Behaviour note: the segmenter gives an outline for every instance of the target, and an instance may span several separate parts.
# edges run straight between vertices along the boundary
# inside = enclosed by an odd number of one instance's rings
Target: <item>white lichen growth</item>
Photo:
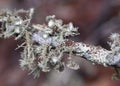
[[[55,15],[51,16],[47,16],[46,19],[47,24],[42,24],[44,25],[39,24],[35,24],[31,25],[30,22],[31,21],[34,10],[33,9],[27,10],[29,11],[21,10],[15,11],[17,10],[11,11],[7,9],[5,9],[0,11],[0,21],[2,25],[1,28],[1,34],[0,36],[3,38],[8,38],[12,36],[16,37],[15,38],[15,40],[20,39],[24,39],[24,43],[23,43],[17,48],[23,47],[24,50],[23,51],[21,54],[20,64],[21,68],[26,69],[27,69],[31,72],[29,73],[32,74],[36,77],[39,77],[41,71],[44,72],[48,72],[52,70],[63,71],[65,66],[75,70],[79,68],[79,65],[75,64],[77,63],[73,61],[74,57],[73,59],[72,55],[77,56],[79,56],[86,59],[87,60],[91,61],[93,63],[100,64],[106,67],[107,66],[115,66],[120,67],[120,34],[118,34],[116,33],[111,35],[110,38],[111,42],[109,42],[109,44],[111,48],[111,50],[107,50],[101,47],[98,47],[82,43],[83,42],[75,42],[67,38],[70,36],[78,35],[78,28],[75,28],[72,23],[67,24],[63,24],[63,21],[55,18]],[[68,57],[65,57],[65,54],[68,54]],[[25,17],[22,17],[24,16],[19,14],[24,14]]]

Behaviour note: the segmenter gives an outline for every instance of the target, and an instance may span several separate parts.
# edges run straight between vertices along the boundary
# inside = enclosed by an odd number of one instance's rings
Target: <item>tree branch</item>
[[[76,35],[78,35],[78,28],[75,28],[72,23],[67,24],[63,24],[62,20],[58,19],[56,19],[54,15],[46,17],[47,24],[42,24],[44,25],[38,24],[30,24],[30,22],[32,18],[33,13],[33,9],[27,10],[29,11],[21,10],[15,11],[17,10],[11,11],[7,9],[5,9],[0,11],[0,22],[2,23],[1,32],[1,37],[4,38],[8,38],[12,36],[14,36],[16,41],[17,40],[20,39],[24,39],[24,43],[18,47],[23,47],[24,50],[23,51],[21,55],[20,64],[21,68],[26,69],[26,68],[29,69],[30,73],[31,75],[31,73],[36,77],[38,77],[39,76],[41,71],[44,72],[48,72],[52,70],[64,71],[64,67],[68,67],[72,69],[77,69],[80,67],[72,60],[74,59],[72,56],[72,55],[79,56],[86,59],[87,60],[91,61],[93,63],[100,64],[106,67],[109,66],[113,66],[120,67],[120,34],[115,33],[110,36],[111,43],[110,41],[109,44],[111,48],[111,50],[107,50],[101,47],[94,46],[82,43],[83,42],[75,42],[69,39],[68,38],[68,37]],[[68,54],[68,56],[63,56],[66,54]],[[19,14],[24,14],[24,16],[22,15]]]

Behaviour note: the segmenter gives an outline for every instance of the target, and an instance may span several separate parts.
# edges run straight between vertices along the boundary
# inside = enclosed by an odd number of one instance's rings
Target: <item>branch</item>
[[[23,10],[15,10],[11,11],[7,9],[5,9],[0,11],[0,22],[2,23],[1,30],[1,38],[8,38],[12,36],[16,37],[15,38],[15,40],[22,39],[24,40],[24,44],[23,42],[18,48],[23,47],[23,51],[21,54],[20,64],[21,68],[25,69],[29,69],[31,75],[31,72],[35,77],[39,77],[41,71],[44,72],[48,72],[52,70],[64,71],[64,67],[68,67],[72,69],[77,69],[80,67],[72,60],[75,59],[71,56],[73,55],[81,57],[92,62],[93,63],[100,64],[106,67],[109,66],[113,66],[120,67],[120,35],[116,33],[112,34],[110,37],[111,42],[109,42],[109,44],[111,48],[111,50],[107,50],[101,47],[94,46],[82,43],[83,42],[76,42],[69,39],[68,38],[68,37],[76,35],[78,35],[78,28],[75,28],[72,23],[67,24],[63,24],[62,20],[58,19],[56,19],[54,15],[46,17],[47,24],[42,24],[44,25],[38,24],[30,24],[30,22],[32,18],[33,12],[35,10],[31,9],[27,11]],[[67,56],[64,55],[67,54]],[[23,15],[24,13],[24,17]]]

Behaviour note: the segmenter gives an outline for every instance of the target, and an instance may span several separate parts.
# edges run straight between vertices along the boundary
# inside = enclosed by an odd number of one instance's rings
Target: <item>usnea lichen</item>
[[[33,26],[30,22],[32,18],[34,11],[33,9],[27,10],[29,11],[21,10],[15,10],[11,11],[7,9],[5,9],[0,11],[0,21],[2,25],[1,26],[1,34],[0,36],[3,38],[8,38],[12,36],[15,37],[15,40],[22,39],[24,39],[24,43],[23,43],[17,48],[23,47],[23,51],[21,54],[20,64],[21,68],[26,69],[28,69],[30,72],[31,75],[32,73],[35,77],[39,77],[40,76],[40,72],[48,72],[52,70],[64,71],[64,67],[68,67],[75,70],[79,68],[79,64],[78,66],[73,60],[74,59],[72,56],[72,55],[79,56],[94,63],[100,64],[106,67],[107,66],[115,66],[120,67],[120,35],[116,33],[110,36],[111,42],[109,42],[110,47],[111,45],[111,50],[107,50],[101,47],[98,47],[82,43],[83,42],[75,42],[67,38],[70,36],[78,35],[78,28],[75,28],[72,23],[67,24],[63,24],[63,21],[55,18],[55,15],[51,16],[47,16],[46,19],[47,24],[42,24],[44,25],[38,24],[33,24]]]

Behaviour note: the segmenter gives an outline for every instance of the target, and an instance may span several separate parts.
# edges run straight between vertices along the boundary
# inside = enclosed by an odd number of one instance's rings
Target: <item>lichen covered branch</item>
[[[115,66],[120,67],[120,34],[118,34],[116,33],[111,35],[110,38],[111,42],[109,42],[109,44],[111,48],[111,50],[107,50],[101,47],[94,46],[82,43],[83,42],[76,42],[69,39],[70,36],[78,35],[78,28],[75,28],[72,23],[67,24],[63,24],[63,21],[59,19],[56,19],[54,15],[46,17],[47,24],[42,24],[44,25],[38,24],[30,24],[34,10],[32,9],[31,9],[27,11],[23,10],[19,10],[17,11],[15,10],[11,11],[7,9],[5,9],[0,11],[0,21],[2,25],[1,26],[1,37],[4,38],[8,38],[12,36],[15,37],[15,40],[22,39],[24,40],[24,44],[23,42],[18,48],[23,47],[23,51],[21,54],[20,64],[21,68],[26,69],[27,69],[31,72],[29,73],[32,74],[36,77],[39,77],[41,71],[44,72],[48,72],[52,70],[64,71],[64,67],[68,67],[72,69],[78,69],[79,67],[79,65],[74,62],[73,59],[72,55],[78,56],[90,61],[93,63],[100,64],[106,67],[107,66]]]

